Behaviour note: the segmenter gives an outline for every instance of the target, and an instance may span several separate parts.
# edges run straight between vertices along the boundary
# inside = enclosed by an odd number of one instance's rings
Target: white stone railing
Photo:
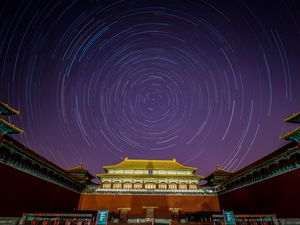
[[[202,188],[195,190],[167,190],[153,189],[149,190],[145,189],[112,189],[96,188],[98,189],[92,188],[88,188],[83,191],[83,193],[88,194],[139,194],[150,195],[154,194],[167,195],[216,195],[217,191],[212,188]]]

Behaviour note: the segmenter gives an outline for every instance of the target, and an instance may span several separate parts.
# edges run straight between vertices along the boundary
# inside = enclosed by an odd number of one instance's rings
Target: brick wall
[[[108,195],[104,194],[100,195],[94,194],[82,194],[80,199],[79,208],[81,210],[88,210],[107,209],[111,212],[118,213],[118,208],[131,208],[128,214],[128,218],[144,218],[145,214],[143,206],[157,206],[156,214],[156,218],[171,218],[171,213],[169,208],[181,208],[183,212],[211,211],[218,211],[220,210],[217,196],[186,196],[152,195]]]

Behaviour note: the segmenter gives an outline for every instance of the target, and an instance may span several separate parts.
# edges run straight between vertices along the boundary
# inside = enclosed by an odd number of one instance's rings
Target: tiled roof
[[[6,121],[1,118],[0,119],[0,134],[18,133],[22,133],[23,131],[23,130]]]
[[[297,141],[299,140],[300,132],[300,127],[297,128],[293,130],[288,132],[279,138],[282,140]]]
[[[175,179],[173,178],[180,179],[200,179],[204,178],[204,177],[200,175],[190,174],[185,175],[173,174],[134,174],[97,174],[96,176],[99,178],[117,178],[115,179],[122,178],[143,179],[143,178],[159,179],[165,179],[163,178],[170,179]]]
[[[78,179],[78,174],[84,174],[84,177],[95,178],[94,176],[90,174],[88,170],[84,168],[82,161],[80,164],[81,165],[65,170],[69,173],[77,177]]]
[[[204,179],[208,181],[211,179],[215,179],[219,177],[223,177],[221,178],[225,177],[225,178],[230,176],[230,175],[234,173],[232,172],[230,172],[223,169],[219,166],[217,166],[215,170],[209,175]]]
[[[298,113],[295,113],[292,115],[288,117],[283,121],[287,122],[296,123],[300,123],[300,112],[296,112]]]
[[[218,173],[230,174],[232,172],[227,171],[223,169],[219,166],[218,165],[213,173],[215,174]]]
[[[87,172],[87,170],[83,167],[83,163],[80,163],[80,165],[66,170],[66,171],[71,172]]]
[[[102,167],[106,170],[110,169],[125,170],[175,170],[196,171],[197,168],[185,166],[177,162],[176,159],[170,160],[145,160],[133,159],[129,159],[126,157],[121,163],[114,165],[106,166]]]

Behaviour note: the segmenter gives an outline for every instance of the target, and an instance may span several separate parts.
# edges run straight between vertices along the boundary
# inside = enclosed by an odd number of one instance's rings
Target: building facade
[[[195,175],[196,168],[185,166],[177,162],[176,159],[170,160],[145,160],[129,159],[126,157],[122,162],[116,165],[108,166],[103,167],[106,173],[104,174],[97,174],[97,176],[101,182],[100,187],[102,189],[108,190],[112,189],[119,190],[162,190],[166,191],[181,190],[199,190],[199,180],[203,178],[203,176]]]

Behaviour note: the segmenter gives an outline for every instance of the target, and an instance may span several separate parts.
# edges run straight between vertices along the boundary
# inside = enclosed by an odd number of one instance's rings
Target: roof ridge
[[[176,168],[182,170],[192,170],[196,172],[197,168],[189,166],[186,166],[178,162],[177,162],[175,158],[166,160],[164,159],[129,159],[128,157],[124,157],[126,158],[122,161],[116,164],[112,165],[103,166],[104,169],[122,168],[126,168],[128,166],[132,168],[133,167],[137,169],[151,169],[153,166],[153,170],[156,166],[157,169],[165,169],[169,167],[165,165],[169,165],[171,170]]]
[[[178,163],[175,158],[171,159],[130,159],[127,157],[126,156],[125,161],[156,161],[156,162],[160,161],[165,162],[165,161],[176,162]]]
[[[83,163],[84,162],[79,162],[81,163],[77,166],[67,169],[67,171],[78,169],[81,169],[86,171],[88,170],[84,168]]]

